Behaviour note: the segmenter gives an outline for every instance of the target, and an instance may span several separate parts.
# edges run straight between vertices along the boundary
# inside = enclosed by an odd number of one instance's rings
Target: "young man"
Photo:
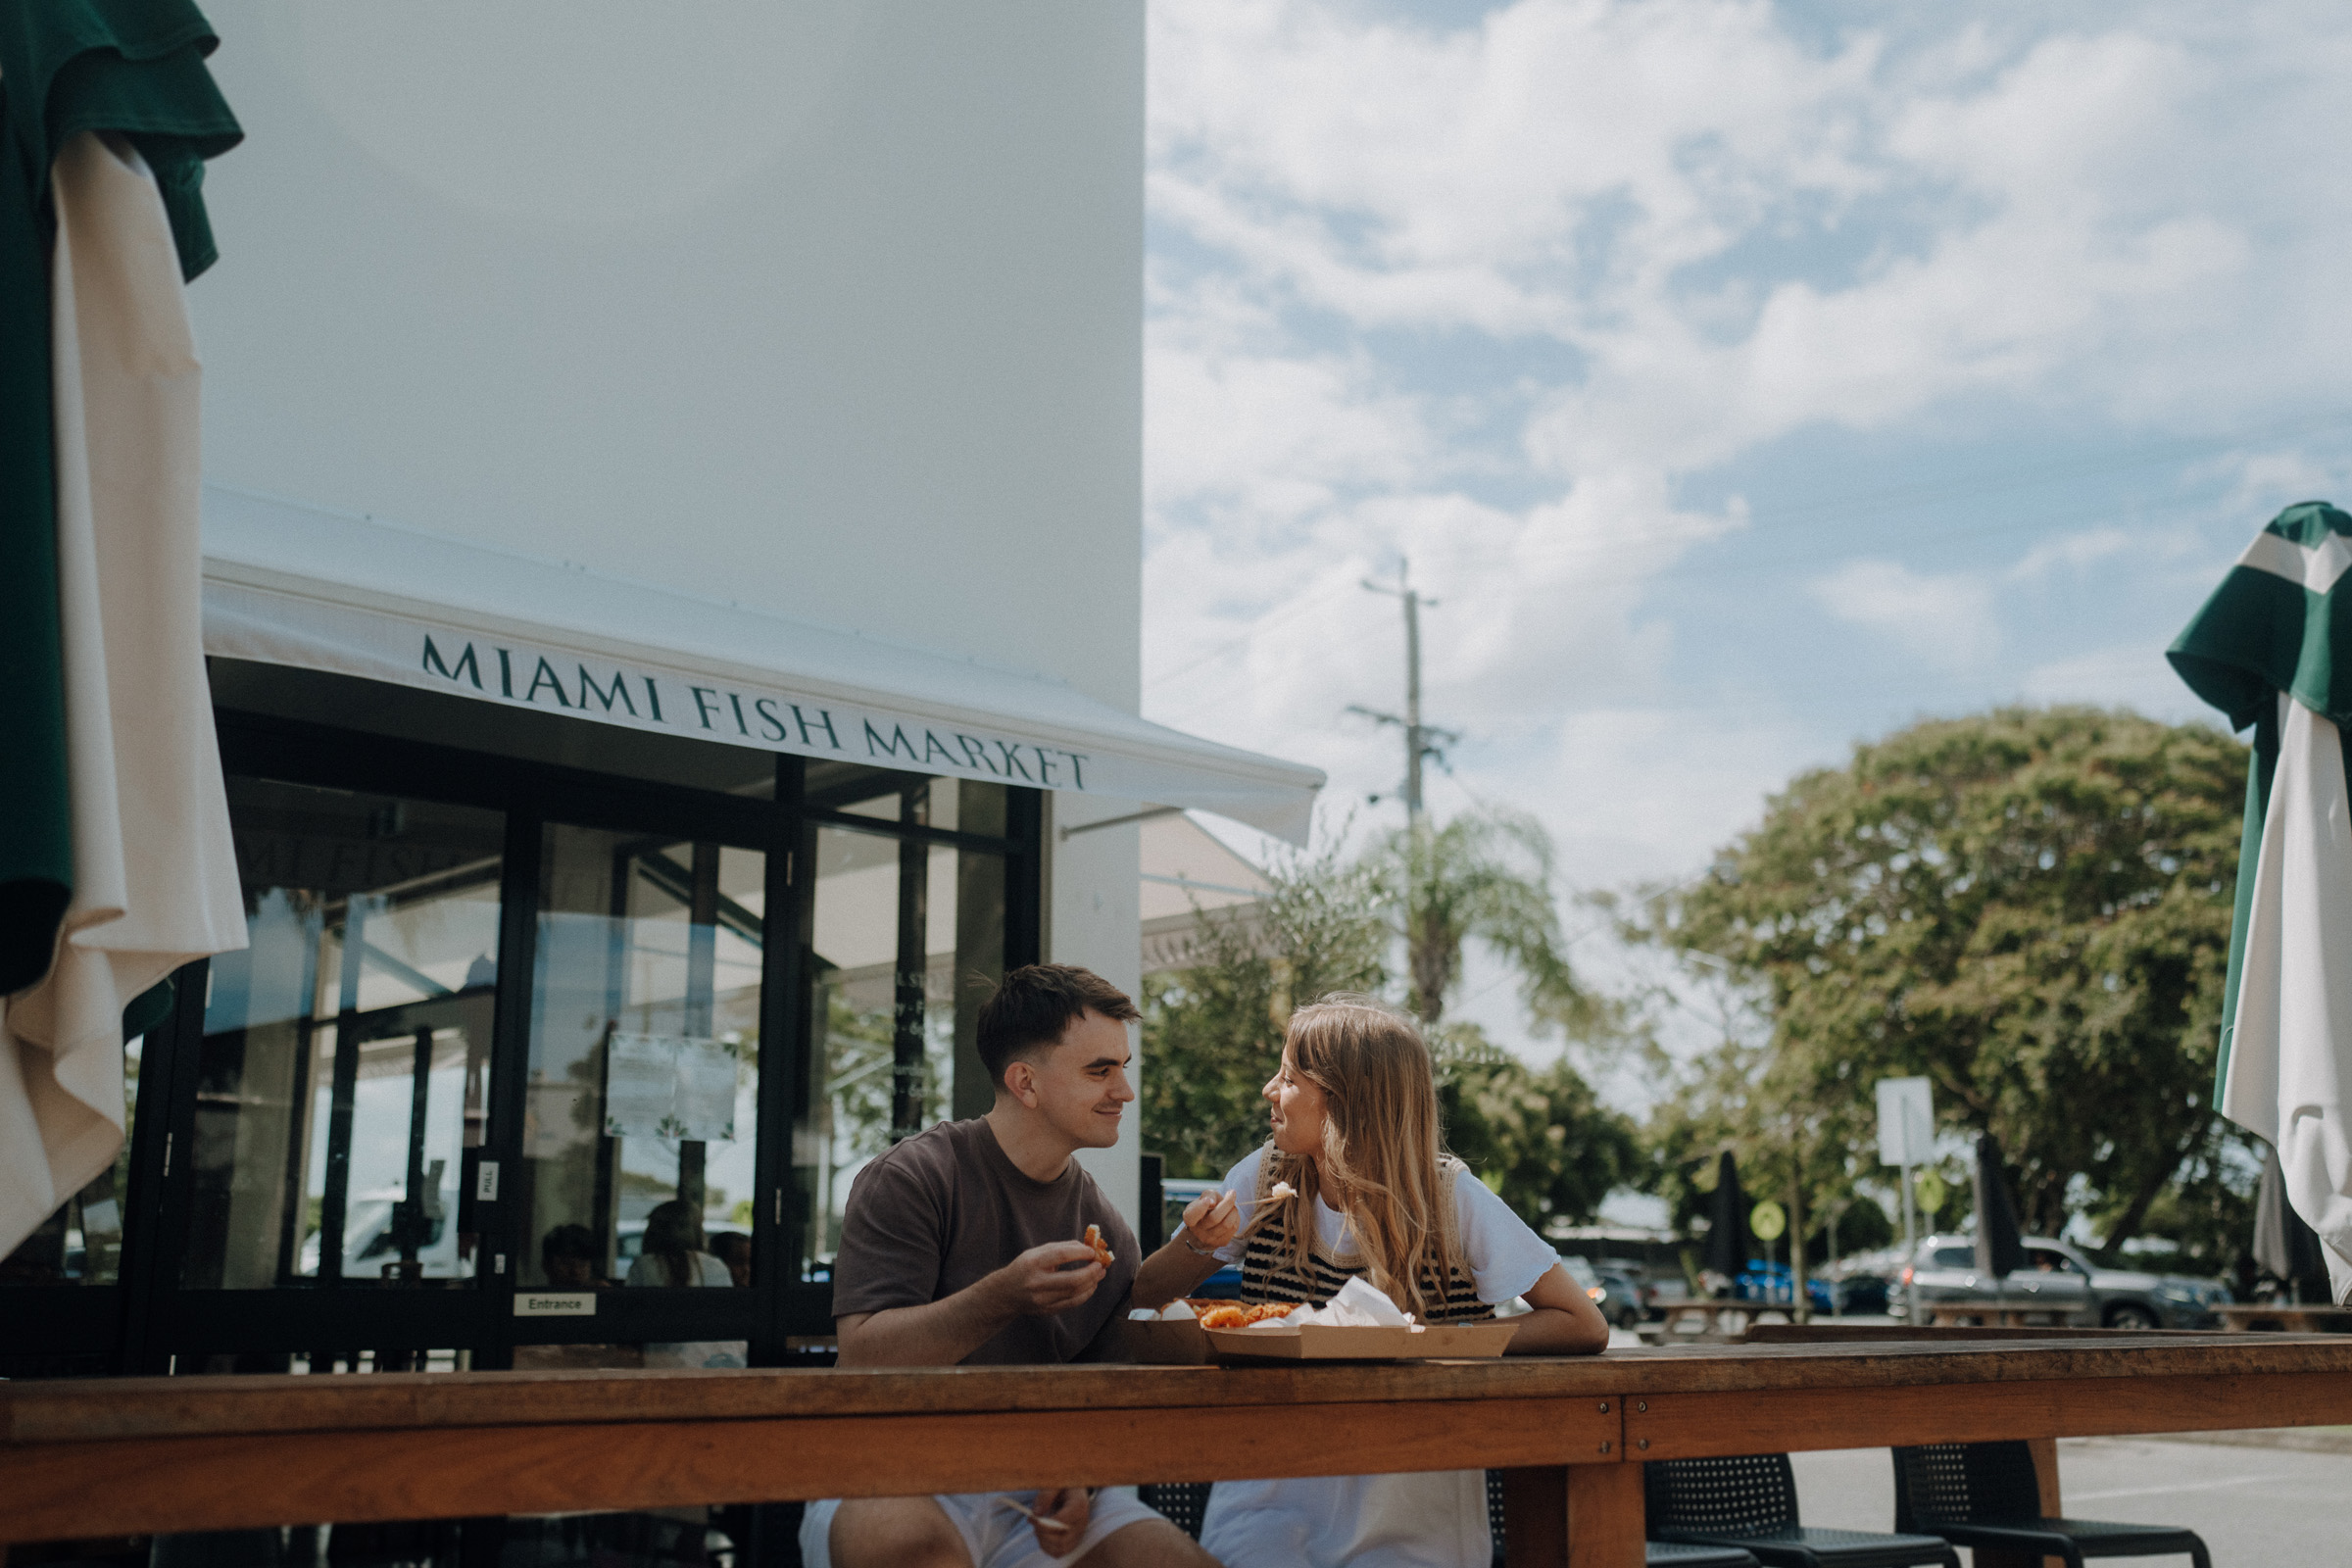
[[[995,1104],[983,1118],[939,1124],[897,1145],[858,1173],[846,1204],[843,1241],[834,1267],[834,1309],[842,1367],[1030,1364],[1111,1358],[1139,1259],[1134,1234],[1072,1155],[1079,1148],[1111,1148],[1130,1101],[1128,1024],[1140,1017],[1130,999],[1082,967],[1033,964],[1009,973],[978,1017],[977,1053],[995,1084]],[[1040,1568],[1051,1561],[1088,1568],[1214,1568],[1214,1560],[1127,1489],[1049,1488],[1041,1492],[811,1502],[800,1536],[808,1568]],[[1106,1268],[1082,1237],[1097,1225],[1112,1257]]]

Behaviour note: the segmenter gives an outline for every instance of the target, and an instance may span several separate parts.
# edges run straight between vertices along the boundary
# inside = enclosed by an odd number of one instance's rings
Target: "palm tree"
[[[1433,1035],[1461,970],[1464,942],[1476,939],[1519,971],[1522,1000],[1539,1025],[1561,1028],[1573,1038],[1592,1035],[1609,1020],[1605,1002],[1580,986],[1569,969],[1553,895],[1554,854],[1548,835],[1531,815],[1490,808],[1432,828],[1425,818],[1392,834],[1375,850],[1372,862],[1390,906],[1399,912],[1408,960],[1408,1005]]]

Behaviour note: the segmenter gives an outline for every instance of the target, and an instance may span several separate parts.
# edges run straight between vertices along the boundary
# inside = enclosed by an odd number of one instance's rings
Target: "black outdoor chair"
[[[1207,1482],[1150,1484],[1137,1487],[1139,1499],[1170,1520],[1196,1542],[1200,1539],[1212,1483]]]
[[[1755,1557],[1743,1549],[1726,1546],[1648,1542],[1645,1548],[1647,1568],[1760,1568]],[[1506,1568],[1507,1549],[1501,1471],[1487,1471],[1489,1518],[1493,1544],[1493,1568]]]
[[[1651,1541],[1645,1544],[1645,1568],[1758,1568],[1758,1559],[1744,1548],[1733,1546]]]
[[[2196,1568],[2211,1568],[2207,1546],[2193,1531],[2168,1527],[2046,1517],[2041,1514],[2039,1485],[2029,1444],[2019,1441],[1893,1448],[1897,1529],[1929,1533],[1970,1547],[2018,1546],[2039,1555],[2062,1557],[2073,1568],[2082,1568],[2086,1558],[2188,1554]]]
[[[1940,1537],[1806,1528],[1801,1525],[1791,1466],[1785,1452],[1745,1456],[1656,1461],[1643,1466],[1648,1537],[1657,1542],[1739,1547],[1752,1554],[1766,1568],[1910,1568],[1931,1563],[1959,1568],[1957,1550]]]

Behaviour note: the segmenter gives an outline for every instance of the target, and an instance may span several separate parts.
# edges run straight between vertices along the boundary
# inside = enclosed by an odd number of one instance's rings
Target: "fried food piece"
[[[1238,1305],[1219,1305],[1201,1312],[1199,1319],[1202,1329],[1237,1329],[1245,1326],[1248,1320],[1245,1308]]]
[[[1083,1239],[1084,1243],[1093,1250],[1099,1262],[1106,1269],[1113,1263],[1114,1256],[1104,1240],[1099,1225],[1089,1224]]]
[[[1298,1303],[1264,1303],[1248,1307],[1245,1313],[1244,1326],[1265,1320],[1283,1318],[1298,1310]]]

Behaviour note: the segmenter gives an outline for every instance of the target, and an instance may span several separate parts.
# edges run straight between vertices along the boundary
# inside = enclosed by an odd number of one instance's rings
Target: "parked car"
[[[345,1212],[342,1274],[348,1280],[376,1280],[386,1264],[399,1262],[402,1239],[398,1226],[404,1211],[402,1187],[382,1187],[351,1195]],[[441,1187],[429,1197],[416,1239],[416,1254],[424,1278],[454,1278],[463,1273],[455,1226],[450,1223],[458,1207],[455,1187]],[[312,1229],[301,1247],[299,1266],[305,1275],[317,1275],[321,1255],[321,1234]],[[437,1179],[442,1173],[441,1162],[435,1161],[430,1174]]]
[[[1845,1315],[1882,1315],[1888,1313],[1890,1282],[1882,1276],[1871,1273],[1852,1273],[1833,1282],[1838,1295],[1838,1311]]]
[[[2121,1328],[2203,1328],[2216,1324],[2215,1306],[2231,1301],[2230,1290],[2219,1280],[2099,1267],[2071,1244],[2040,1238],[2025,1239],[2026,1264],[1996,1283],[1978,1274],[1974,1240],[1964,1236],[1936,1235],[1923,1242],[1902,1276],[1902,1288],[1888,1308],[1903,1314],[1914,1296],[1924,1305],[1979,1304],[2049,1315],[2053,1321],[2072,1326]]]
[[[1734,1282],[1734,1299],[1769,1304],[1789,1305],[1794,1298],[1790,1267],[1784,1263],[1752,1262]],[[1832,1309],[1833,1296],[1831,1283],[1809,1272],[1806,1283],[1807,1299],[1814,1314],[1828,1315]]]
[[[1623,1263],[1604,1259],[1592,1265],[1602,1296],[1593,1298],[1604,1318],[1615,1328],[1634,1329],[1646,1315],[1647,1300],[1645,1288],[1634,1270]]]

